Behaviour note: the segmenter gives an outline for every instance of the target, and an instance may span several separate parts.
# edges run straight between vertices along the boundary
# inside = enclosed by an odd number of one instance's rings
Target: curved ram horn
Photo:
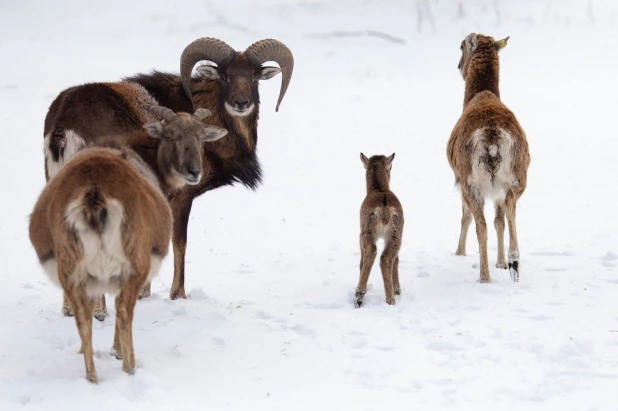
[[[180,63],[180,73],[183,87],[190,101],[192,102],[191,83],[191,73],[195,64],[201,60],[205,60],[210,61],[218,65],[227,60],[231,59],[235,51],[234,49],[224,42],[218,39],[205,37],[196,40],[189,44],[184,50],[181,56]]]
[[[246,49],[245,54],[253,63],[261,66],[265,61],[275,61],[281,67],[282,73],[282,84],[276,108],[276,112],[286,92],[291,79],[294,65],[294,61],[293,56],[289,48],[279,41],[274,39],[265,39],[254,43]]]
[[[149,108],[149,111],[154,114],[161,117],[167,121],[169,123],[177,119],[177,117],[176,113],[172,110],[166,107],[160,106],[153,106]]]

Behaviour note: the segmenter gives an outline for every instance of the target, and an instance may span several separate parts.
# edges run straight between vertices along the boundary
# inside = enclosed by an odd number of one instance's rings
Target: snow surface
[[[249,409],[320,410],[449,409],[618,410],[618,190],[617,186],[618,4],[612,1],[453,0],[427,1],[287,0],[178,2],[109,0],[100,2],[23,0],[0,4],[0,142],[2,187],[0,341],[0,409]],[[65,87],[89,81],[109,81],[153,68],[177,72],[180,52],[191,41],[200,36],[219,37],[240,50],[258,39],[273,37],[284,41],[294,52],[297,67],[279,114],[274,111],[281,76],[263,83],[258,147],[265,174],[264,184],[256,193],[240,187],[221,188],[196,200],[191,217],[187,261],[187,301],[169,301],[173,259],[167,258],[153,287],[154,297],[137,305],[133,332],[138,368],[134,376],[123,374],[120,362],[109,356],[114,326],[113,315],[93,331],[100,385],[87,384],[74,320],[61,315],[61,291],[46,280],[27,238],[27,218],[44,183],[42,133],[44,116],[51,101]],[[532,157],[527,190],[519,203],[518,221],[521,255],[521,283],[512,283],[507,272],[491,266],[492,284],[478,284],[478,245],[471,229],[466,257],[454,257],[459,230],[460,202],[445,154],[447,138],[461,111],[463,84],[457,68],[460,41],[471,31],[512,38],[501,56],[502,100],[515,112],[528,135]],[[365,193],[360,151],[368,155],[396,153],[391,186],[405,207],[406,219],[400,269],[403,293],[395,306],[386,306],[378,264],[374,265],[365,307],[355,310],[351,301],[358,277],[358,210]],[[490,229],[490,262],[496,262],[496,238]]]

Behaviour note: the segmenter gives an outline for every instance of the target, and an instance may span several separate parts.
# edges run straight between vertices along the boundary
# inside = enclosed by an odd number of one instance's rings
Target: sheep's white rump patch
[[[53,178],[68,161],[76,154],[86,146],[84,139],[71,130],[66,130],[64,134],[65,142],[64,149],[62,154],[56,162],[54,159],[50,149],[51,139],[51,133],[47,134],[44,139],[44,153],[46,160],[46,165],[49,178]]]

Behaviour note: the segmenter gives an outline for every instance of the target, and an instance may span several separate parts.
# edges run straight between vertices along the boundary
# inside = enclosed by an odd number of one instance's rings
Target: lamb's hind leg
[[[360,236],[361,254],[361,262],[359,282],[355,294],[355,305],[357,308],[362,306],[364,297],[366,293],[368,280],[371,270],[377,254],[377,249],[374,237],[373,236],[373,229],[372,227],[373,221],[370,220],[363,231]]]
[[[504,208],[504,204],[496,203],[495,206],[495,214],[494,225],[497,233],[498,245],[498,255],[497,260],[496,267],[506,269],[507,267],[505,258],[504,243],[504,239],[505,223],[504,219],[505,215]]]
[[[399,238],[395,236],[391,236],[386,242],[384,251],[381,256],[380,261],[380,265],[383,278],[386,297],[386,302],[390,305],[395,305],[395,296],[394,273],[395,269],[394,265],[397,260],[401,242]],[[398,270],[397,275],[398,277]]]
[[[472,219],[472,215],[471,211],[462,196],[462,210],[461,229],[459,241],[457,250],[455,254],[463,256],[466,255],[466,241],[468,232]]]
[[[393,272],[392,276],[393,276],[394,291],[395,295],[401,295],[401,288],[399,280],[399,272],[398,268],[399,264],[399,257],[397,256],[394,261],[392,270]]]
[[[520,255],[518,245],[516,222],[516,202],[517,198],[513,192],[511,191],[507,196],[505,200],[505,207],[509,230],[509,243],[508,266],[511,278],[514,282],[518,282],[520,277]]]

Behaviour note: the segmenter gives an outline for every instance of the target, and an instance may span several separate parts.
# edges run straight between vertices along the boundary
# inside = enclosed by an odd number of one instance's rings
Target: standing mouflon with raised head
[[[467,232],[474,216],[480,255],[480,282],[486,283],[491,281],[488,265],[487,246],[487,226],[484,215],[484,201],[487,197],[495,202],[494,224],[498,239],[498,255],[496,267],[509,268],[512,281],[519,281],[520,261],[516,227],[516,202],[525,190],[527,182],[527,170],[530,163],[529,151],[525,133],[514,115],[500,100],[499,83],[499,59],[498,52],[506,46],[509,37],[496,42],[492,37],[471,33],[461,43],[462,56],[458,66],[465,83],[465,91],[463,112],[448,141],[447,152],[449,163],[455,174],[457,184],[461,189],[463,205],[459,243],[456,254],[465,256]],[[505,215],[508,222],[510,240],[507,266],[504,248]]]
[[[395,304],[395,295],[400,295],[401,291],[399,280],[399,259],[398,255],[401,245],[404,222],[403,209],[398,199],[390,189],[390,173],[395,153],[388,157],[378,155],[368,158],[361,152],[361,159],[366,170],[366,179],[367,195],[361,206],[360,215],[361,232],[360,237],[361,258],[360,265],[360,276],[355,296],[355,307],[361,307],[367,288],[367,283],[377,252],[377,242],[381,237],[384,241],[384,250],[380,258],[380,266],[382,273],[387,303],[391,305]]]

